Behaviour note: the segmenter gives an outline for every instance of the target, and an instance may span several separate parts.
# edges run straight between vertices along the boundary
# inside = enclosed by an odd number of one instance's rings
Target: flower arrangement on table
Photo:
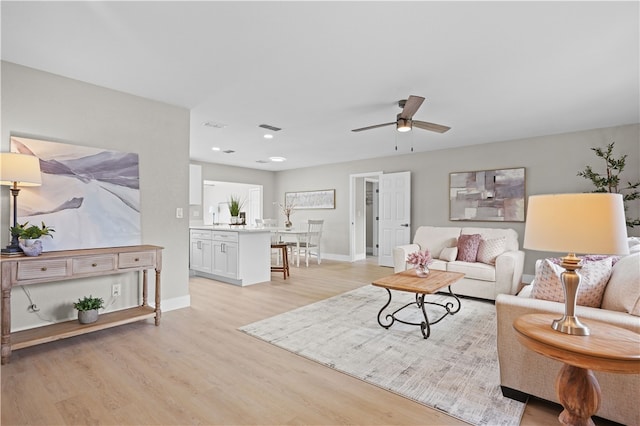
[[[427,250],[414,252],[410,253],[407,257],[407,263],[414,265],[417,275],[421,276],[425,276],[429,273],[428,269],[428,265],[432,263],[433,259],[428,248]]]
[[[283,213],[286,219],[285,222],[285,227],[289,228],[290,227],[292,226],[292,222],[290,221],[290,217],[293,212],[295,205],[294,200],[290,200],[289,204],[286,199],[285,197],[285,203],[283,204],[279,204],[279,206]]]

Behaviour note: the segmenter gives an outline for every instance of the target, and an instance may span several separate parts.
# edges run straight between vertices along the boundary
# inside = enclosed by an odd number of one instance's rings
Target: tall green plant
[[[627,202],[640,199],[640,191],[637,190],[640,185],[640,181],[633,183],[627,181],[627,186],[620,187],[620,175],[624,169],[627,155],[626,154],[617,159],[613,155],[613,151],[615,142],[611,142],[605,149],[599,147],[590,149],[595,152],[596,156],[603,159],[606,165],[606,175],[602,175],[593,171],[592,166],[587,166],[583,171],[576,174],[592,182],[596,189],[591,192],[598,193],[617,193],[622,194],[625,205],[625,211],[628,209]],[[640,218],[632,218],[626,217],[626,225],[631,228],[636,226],[640,226]]]
[[[230,215],[233,217],[235,216],[239,216],[240,211],[244,203],[241,200],[239,196],[231,195],[228,202]]]

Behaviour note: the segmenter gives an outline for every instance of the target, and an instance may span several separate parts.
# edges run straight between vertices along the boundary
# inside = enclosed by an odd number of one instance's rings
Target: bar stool
[[[289,272],[288,251],[286,243],[271,243],[271,249],[276,249],[281,250],[282,265],[271,265],[271,272],[283,272],[284,280],[290,275]]]

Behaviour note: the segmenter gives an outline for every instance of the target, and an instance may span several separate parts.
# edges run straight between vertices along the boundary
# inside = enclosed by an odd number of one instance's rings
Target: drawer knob
[[[41,267],[41,271],[47,271],[47,267]]]
[[[90,266],[95,267],[97,266],[97,263],[91,263],[93,264]]]
[[[135,258],[134,261],[137,262],[139,261],[139,258]]]

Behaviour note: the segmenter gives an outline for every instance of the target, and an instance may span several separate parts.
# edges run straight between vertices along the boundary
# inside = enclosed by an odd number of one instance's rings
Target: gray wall
[[[166,247],[163,254],[162,289],[163,310],[189,305],[188,272],[188,217],[176,219],[176,208],[180,207],[187,211],[188,204],[189,140],[189,111],[184,109],[73,80],[6,62],[1,63],[2,88],[0,149],[8,152],[11,134],[68,143],[138,153],[140,164],[142,243]],[[26,328],[41,323],[45,320],[60,320],[76,316],[70,303],[85,295],[103,296],[106,300],[110,297],[113,277],[29,286],[34,302],[41,308],[40,317],[26,311],[28,301],[20,287],[12,291],[12,318],[14,329]],[[10,219],[9,190],[2,186],[2,209],[1,242],[9,242],[8,229]],[[123,285],[123,296],[111,309],[137,304],[137,295],[130,285]],[[116,276],[126,283],[136,278],[128,276]],[[56,234],[54,238],[65,238]]]
[[[455,172],[520,167],[526,167],[526,195],[550,193],[589,192],[593,189],[590,182],[576,175],[588,165],[604,174],[604,163],[589,148],[603,146],[615,140],[615,156],[628,155],[623,181],[640,181],[640,126],[636,124],[623,126],[504,142],[497,142],[476,146],[341,163],[327,166],[290,170],[277,173],[276,193],[280,196],[285,192],[307,190],[336,188],[336,209],[296,212],[296,220],[304,220],[310,217],[325,219],[324,246],[327,253],[342,255],[349,255],[349,175],[378,171],[391,172],[412,171],[412,236],[419,225],[452,226],[507,227],[515,229],[519,233],[521,246],[524,233],[524,223],[464,222],[449,222],[448,186],[449,173]],[[535,260],[549,254],[527,251],[526,255],[525,274],[533,274]],[[639,205],[636,201],[628,212],[633,217],[640,217]],[[630,235],[640,235],[640,229],[629,230]]]

